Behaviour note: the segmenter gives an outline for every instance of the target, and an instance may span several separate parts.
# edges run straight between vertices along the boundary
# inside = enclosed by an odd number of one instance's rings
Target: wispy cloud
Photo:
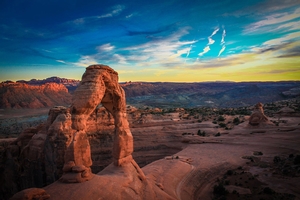
[[[210,48],[211,47],[207,46],[202,50],[204,51],[200,53],[197,55],[202,56],[209,51],[210,51]]]
[[[208,43],[204,49],[203,48],[203,52],[201,52],[197,55],[202,56],[205,54],[209,51],[210,51],[210,45],[214,44],[215,42],[216,41],[211,38],[219,31],[219,28],[216,28],[208,38]]]
[[[219,30],[219,28],[216,28],[210,36],[211,37],[215,35]]]
[[[293,31],[298,30],[299,32],[300,28],[300,20],[297,21],[289,22],[283,24],[276,27],[275,28],[273,31],[278,31],[282,32],[283,31]]]
[[[225,74],[226,73],[233,73],[237,72],[246,71],[253,73],[261,73],[268,71],[269,75],[270,74],[277,72],[278,74],[287,72],[300,71],[299,67],[300,49],[300,41],[294,41],[294,42],[278,44],[279,45],[270,47],[265,45],[258,47],[252,47],[251,51],[239,53],[227,56],[221,59],[210,61],[196,62],[192,64],[186,65],[187,68],[194,69],[218,69],[220,74],[223,70]],[[274,70],[272,73],[270,69]]]
[[[120,64],[128,64],[126,58],[123,56],[118,54],[114,54],[113,56],[113,60],[114,58],[116,62]]]
[[[188,33],[188,27],[185,27],[178,31],[177,31],[166,37],[151,37],[149,42],[139,45],[132,46],[121,49],[124,50],[129,51],[130,55],[137,54],[143,56],[147,56],[148,58],[147,62],[151,61],[152,64],[155,65],[159,64],[166,65],[169,63],[181,63],[182,61],[181,56],[185,54],[190,50],[190,46],[196,42],[195,40],[191,41],[180,41],[180,38]]]
[[[119,15],[125,8],[125,6],[123,5],[117,5],[115,6],[114,6],[110,12],[100,15],[85,17],[76,19],[71,22],[78,25],[80,25],[91,21],[95,21],[99,19],[113,17]]]
[[[215,43],[215,39],[214,41],[211,37],[208,37],[208,41],[209,41],[207,45],[211,45]]]
[[[116,47],[114,46],[109,43],[99,46],[97,46],[96,49],[101,52],[102,51],[111,51]]]
[[[223,53],[226,48],[226,46],[224,44],[219,52],[218,57]]]
[[[282,23],[290,23],[294,20],[300,20],[300,8],[298,7],[297,7],[291,11],[282,12],[280,13],[270,14],[266,16],[262,19],[261,20],[251,24],[245,27],[244,33],[254,33],[260,30],[271,32],[278,31],[278,26],[282,26],[286,27],[286,25]],[[290,24],[292,29],[295,29],[295,26],[294,26],[296,22],[292,23],[294,24]],[[281,28],[281,30],[285,32],[290,31],[289,29],[285,29]],[[265,28],[268,27],[268,29],[263,29],[261,28]]]
[[[292,41],[296,41],[300,39],[300,34],[297,32],[293,33],[287,34],[282,37],[280,37],[273,39],[267,41],[262,44],[262,45],[266,46],[279,45],[285,43],[291,42]]]
[[[130,14],[126,16],[127,19],[132,17],[133,15],[134,14]]]
[[[225,44],[225,42],[226,30],[224,28],[223,31],[221,41],[221,45]]]
[[[66,64],[66,62],[62,60],[54,60],[57,62],[61,63]]]
[[[138,14],[136,13],[132,13],[128,15],[124,18],[128,19],[132,18],[134,16]]]
[[[139,29],[131,30],[127,30],[129,36],[142,35],[147,35],[148,38],[154,37],[151,35],[155,35],[163,33],[168,33],[177,29],[178,28],[178,24],[176,23],[169,23],[171,24],[164,25],[157,27],[148,29],[148,28]],[[125,29],[129,29],[128,27],[124,27]]]
[[[92,57],[94,56],[81,56],[81,57],[78,62],[74,63],[76,65],[82,67],[86,67],[93,64],[97,64],[98,62]]]
[[[112,17],[117,15],[122,11],[123,11],[125,7],[122,5],[117,5],[115,6],[114,6],[112,11],[109,13],[104,14],[99,16],[96,17],[98,18],[103,18]]]
[[[277,70],[273,70],[261,72],[258,73],[260,74],[280,74],[290,72],[299,72],[299,69],[279,69]]]
[[[192,49],[193,45],[191,44],[186,53],[186,56],[185,63],[188,58]],[[194,39],[193,41],[195,41]]]
[[[79,65],[86,63],[105,60],[107,63],[111,62],[120,64],[125,65],[130,64],[134,65],[138,65],[141,67],[146,66],[150,66],[154,67],[159,65],[160,66],[171,67],[169,66],[178,65],[184,63],[184,59],[183,55],[190,51],[191,47],[196,41],[181,41],[181,37],[188,34],[189,27],[185,27],[166,36],[154,37],[148,37],[148,42],[137,45],[130,46],[121,48],[114,46],[109,43],[101,45],[96,47],[98,53],[81,57],[79,61],[78,60]]]
[[[227,13],[225,13],[221,16],[234,16],[239,18],[241,17],[248,16],[253,17],[253,15],[254,13],[258,15],[264,15],[267,13],[279,12],[283,12],[283,10],[287,10],[292,8],[299,7],[299,0],[272,0],[270,1],[262,1],[259,3],[243,7],[233,12]]]
[[[222,46],[221,50],[219,52],[218,57],[223,53],[226,48],[225,43],[225,41],[226,31],[224,27],[223,30],[221,41],[220,43]]]

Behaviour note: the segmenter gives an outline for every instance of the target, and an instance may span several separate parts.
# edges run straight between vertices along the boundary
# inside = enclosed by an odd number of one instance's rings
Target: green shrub
[[[225,121],[225,118],[223,116],[219,116],[217,120],[218,121]]]
[[[226,124],[225,123],[221,123],[218,125],[222,128],[225,128],[226,126]]]
[[[273,161],[275,164],[281,162],[282,160],[279,156],[275,156],[273,159]]]
[[[237,116],[235,119],[234,117],[233,123],[237,125],[240,123],[240,120]]]
[[[201,132],[201,130],[198,130],[197,135],[201,136],[205,136],[206,134],[206,132],[205,131]]]

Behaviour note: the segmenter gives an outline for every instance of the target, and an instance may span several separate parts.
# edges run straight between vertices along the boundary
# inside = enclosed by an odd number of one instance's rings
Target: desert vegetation
[[[265,115],[269,117],[270,124],[266,127],[248,129],[249,118],[254,109],[253,105],[234,108],[207,107],[203,106],[191,108],[187,107],[172,108],[162,108],[147,106],[136,107],[132,105],[126,106],[128,119],[135,143],[133,156],[140,167],[146,167],[155,161],[172,156],[174,161],[189,163],[197,168],[203,166],[203,162],[198,163],[197,159],[203,160],[203,148],[214,149],[219,148],[221,152],[215,153],[204,153],[204,155],[230,154],[226,148],[233,147],[231,151],[244,152],[235,145],[230,146],[231,141],[237,141],[241,139],[250,137],[257,142],[251,145],[259,144],[260,137],[266,137],[273,134],[287,138],[287,133],[292,135],[298,131],[297,124],[299,106],[297,98],[283,101],[268,103],[263,106]],[[251,197],[268,199],[277,198],[295,199],[295,192],[288,191],[283,192],[263,182],[258,178],[263,175],[251,173],[251,168],[256,167],[273,170],[273,176],[281,176],[290,178],[299,176],[299,165],[300,155],[299,150],[295,149],[287,155],[279,155],[273,156],[266,162],[263,158],[271,155],[263,151],[265,144],[261,148],[253,150],[253,154],[236,156],[235,160],[241,158],[246,165],[238,168],[232,168],[227,171],[217,170],[216,175],[221,171],[225,174],[217,177],[218,181],[214,183],[206,193],[213,195],[213,199],[246,199]],[[93,165],[91,167],[93,173],[98,173],[112,162],[111,150],[113,141],[112,137],[113,127],[112,117],[100,106],[91,115],[87,122],[89,128],[87,134],[91,147]],[[0,150],[1,156],[1,167],[7,171],[7,152],[13,150],[11,143],[26,130],[32,130],[40,124],[46,122],[48,110],[29,110],[25,113],[21,110],[11,110],[3,113],[10,117],[1,116],[0,122],[1,134]],[[6,187],[2,188],[3,193],[10,195],[21,189],[28,187],[24,182],[20,185],[17,177],[10,179],[11,184],[15,184],[10,193]],[[20,174],[25,172],[14,167],[21,165],[14,149],[14,159],[8,162],[14,163],[9,170],[13,170],[12,174]],[[201,145],[192,147],[201,153],[194,156],[190,153],[185,154],[190,148],[190,144]],[[295,111],[292,113],[285,113],[279,111],[287,107]],[[189,191],[190,196],[197,196],[197,191]],[[58,146],[63,138],[56,138]],[[27,138],[28,142],[34,133],[30,133]],[[62,173],[59,167],[57,173]],[[247,146],[249,141],[243,145]],[[209,147],[203,145],[214,145]],[[199,182],[194,185],[201,185]],[[234,153],[230,158],[234,157]]]

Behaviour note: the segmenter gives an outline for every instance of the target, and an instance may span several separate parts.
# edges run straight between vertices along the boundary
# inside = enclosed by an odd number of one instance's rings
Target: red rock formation
[[[48,83],[54,83],[63,84],[67,89],[68,87],[69,92],[72,91],[74,91],[78,85],[80,81],[79,80],[69,79],[57,77],[52,77],[41,80],[33,79],[29,80],[31,81],[20,80],[16,82],[19,83],[25,83],[31,85],[42,85]]]
[[[133,159],[131,155],[133,151],[133,140],[127,119],[125,99],[125,95],[118,83],[118,73],[106,66],[100,65],[88,67],[80,85],[74,94],[73,103],[70,107],[65,107],[59,106],[51,108],[49,112],[47,122],[36,129],[32,128],[24,131],[17,140],[10,145],[10,151],[20,167],[19,176],[21,190],[30,187],[42,187],[53,182],[63,175],[60,180],[63,182],[82,182],[91,179],[93,175],[90,168],[92,164],[90,145],[88,139],[93,139],[93,135],[86,135],[89,133],[97,134],[97,131],[101,129],[109,131],[114,128],[114,139],[109,139],[109,144],[105,144],[105,150],[107,151],[113,140],[113,148],[112,152],[114,169],[119,168],[126,171],[127,168],[134,169],[135,175],[146,185],[144,174]],[[96,143],[99,149],[102,144],[103,140],[98,138]],[[97,107],[100,103],[106,108],[101,108]],[[133,112],[133,107],[129,109]],[[96,122],[99,120],[104,123]],[[142,116],[139,115],[134,118]]]
[[[57,105],[66,105],[71,103],[71,96],[68,92],[67,88],[64,85],[55,83],[47,83],[43,85],[37,86],[30,85],[23,83],[18,83],[10,82],[8,83],[0,83],[0,108],[38,108],[51,107]]]
[[[103,65],[91,65],[86,70],[82,77],[80,84],[74,93],[72,104],[70,108],[72,119],[72,127],[75,131],[72,141],[67,148],[65,155],[65,164],[63,169],[65,173],[60,180],[64,182],[80,182],[88,180],[92,177],[90,167],[92,164],[90,147],[86,133],[86,125],[88,117],[92,114],[100,103],[111,113],[114,119],[115,127],[113,149],[112,153],[114,160],[114,164],[117,166],[121,166],[122,164],[131,163],[139,168],[133,159],[131,155],[133,151],[133,138],[129,128],[129,124],[127,119],[125,94],[118,82],[118,74],[114,70],[107,66]]]
[[[45,200],[50,198],[50,195],[46,193],[47,192],[43,189],[39,188],[30,188],[21,191],[15,194],[10,200],[41,200]]]
[[[249,125],[256,126],[261,125],[259,124],[265,123],[269,121],[267,117],[264,115],[263,104],[261,103],[257,103],[255,106],[254,110],[249,119]]]

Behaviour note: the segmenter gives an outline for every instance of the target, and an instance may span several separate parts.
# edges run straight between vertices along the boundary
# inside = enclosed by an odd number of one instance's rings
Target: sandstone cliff
[[[21,83],[25,83],[31,85],[42,85],[48,83],[56,83],[64,85],[69,91],[70,92],[74,91],[77,87],[78,86],[80,81],[78,80],[63,78],[57,77],[53,76],[55,77],[52,77],[40,80],[36,79],[31,79],[30,81],[20,80],[16,82]]]
[[[71,103],[71,96],[68,92],[67,88],[64,85],[55,83],[48,83],[38,86],[30,85],[23,83],[7,82],[3,82],[5,83],[0,83],[0,108],[12,108],[16,109],[23,108],[38,108],[51,107],[57,105],[67,105]]]

